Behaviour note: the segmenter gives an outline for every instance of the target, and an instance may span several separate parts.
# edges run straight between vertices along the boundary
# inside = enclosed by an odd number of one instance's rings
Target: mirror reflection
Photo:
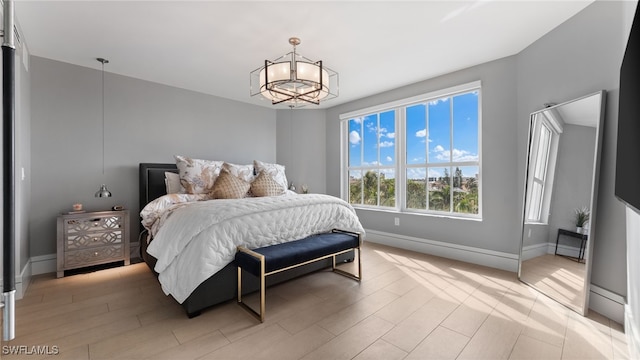
[[[531,114],[529,134],[528,159],[525,180],[525,196],[524,200],[519,278],[539,291],[581,314],[586,314],[588,302],[590,263],[594,240],[596,190],[599,160],[604,99],[604,90],[569,102],[549,107]]]

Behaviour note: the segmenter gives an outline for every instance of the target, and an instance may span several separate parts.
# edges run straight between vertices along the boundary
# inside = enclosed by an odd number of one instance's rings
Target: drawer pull
[[[92,240],[93,242],[97,242],[99,239],[95,237],[93,237]]]
[[[94,256],[98,256],[99,253],[98,252],[94,252]]]

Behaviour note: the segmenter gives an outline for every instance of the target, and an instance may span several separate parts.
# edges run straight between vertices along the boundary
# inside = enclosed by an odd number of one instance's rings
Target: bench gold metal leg
[[[238,304],[247,310],[261,322],[264,322],[265,304],[266,301],[265,290],[264,255],[258,253],[250,250],[244,247],[238,247],[238,251],[242,251],[260,260],[260,312],[255,311],[248,305],[242,301],[242,268],[238,266]]]
[[[336,256],[335,253],[332,257],[332,271],[343,276],[359,281],[361,281],[362,277],[361,258],[361,252],[360,247],[357,248],[353,250],[356,252],[358,270],[357,275],[348,272],[337,268],[336,265]]]

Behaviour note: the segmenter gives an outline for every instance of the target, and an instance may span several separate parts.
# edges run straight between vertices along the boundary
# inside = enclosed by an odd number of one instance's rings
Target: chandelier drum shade
[[[299,38],[291,37],[288,42],[294,47],[292,51],[273,61],[265,60],[264,66],[250,72],[250,82],[251,96],[260,95],[266,99],[271,101],[273,105],[284,103],[290,107],[299,107],[309,104],[319,105],[321,101],[329,100],[338,96],[338,73],[324,66],[322,62],[310,60],[296,52],[296,47],[301,42]]]

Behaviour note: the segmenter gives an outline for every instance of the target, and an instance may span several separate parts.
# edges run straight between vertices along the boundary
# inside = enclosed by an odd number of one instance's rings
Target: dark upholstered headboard
[[[147,203],[159,197],[166,194],[165,177],[164,172],[170,172],[179,173],[175,163],[139,163],[139,192],[140,196],[139,203],[141,211]]]
[[[166,194],[165,176],[164,172],[170,172],[179,173],[175,163],[140,163],[139,167],[140,195],[140,210],[151,201],[161,196]]]

